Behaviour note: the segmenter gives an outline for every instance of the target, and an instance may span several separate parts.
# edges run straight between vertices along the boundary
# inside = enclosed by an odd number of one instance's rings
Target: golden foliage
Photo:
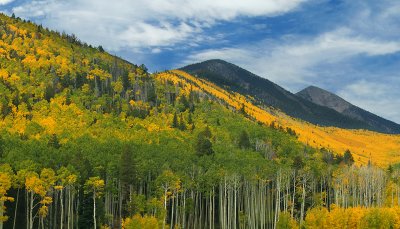
[[[85,183],[85,193],[93,193],[94,197],[99,198],[103,193],[105,184],[104,180],[100,179],[100,177],[90,177]]]
[[[326,208],[316,208],[310,209],[307,213],[305,221],[305,228],[319,228],[323,229],[326,228],[339,229],[346,228],[350,229],[376,228],[382,228],[380,229],[389,228],[400,228],[400,207],[370,208],[355,207],[344,209],[346,208],[340,208],[333,206],[329,212]]]
[[[122,228],[125,229],[156,229],[160,228],[158,220],[154,217],[152,216],[148,216],[134,215],[134,216],[130,218],[126,218],[122,223]]]
[[[237,110],[243,107],[245,112],[256,120],[268,125],[273,122],[284,129],[289,128],[293,129],[296,133],[300,141],[313,147],[318,148],[326,148],[338,153],[345,152],[347,149],[351,151],[357,164],[366,164],[370,161],[379,166],[385,166],[395,163],[400,162],[400,135],[395,135],[383,134],[365,130],[350,130],[333,127],[323,127],[308,123],[304,121],[290,117],[280,111],[269,108],[264,109],[253,104],[252,99],[236,93],[229,92],[205,80],[200,79],[180,70],[172,70],[174,71],[156,74],[156,78],[161,81],[171,81],[182,86],[182,92],[188,94],[191,90],[196,91],[201,91],[214,96]]]

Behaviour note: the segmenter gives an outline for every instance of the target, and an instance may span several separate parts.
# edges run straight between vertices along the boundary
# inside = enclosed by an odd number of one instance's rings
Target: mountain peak
[[[230,63],[224,60],[220,59],[211,59],[201,62],[204,63],[219,63],[230,64]]]
[[[328,107],[335,110],[340,113],[341,113],[352,106],[354,106],[348,102],[335,94],[328,91],[315,86],[310,86],[295,94],[318,105]]]
[[[223,88],[242,94],[249,95],[255,99],[258,103],[278,109],[290,116],[304,120],[314,124],[325,126],[332,126],[350,129],[367,129],[387,133],[400,133],[400,125],[384,119],[353,105],[335,94],[315,86],[310,86],[296,94],[293,94],[276,84],[266,79],[256,75],[238,66],[220,59],[211,59],[206,61],[189,65],[180,69],[202,79],[210,81]]]
[[[304,99],[314,103],[318,105],[330,108],[346,116],[363,122],[368,124],[378,131],[389,133],[400,133],[400,125],[398,124],[380,117],[365,110],[354,105],[335,94],[328,91],[315,86],[310,86],[295,94]]]
[[[258,103],[278,109],[290,116],[304,120],[314,124],[325,126],[334,126],[343,128],[358,129],[373,129],[367,124],[355,119],[347,117],[332,109],[314,103],[295,95],[276,84],[266,79],[256,75],[240,67],[222,60],[215,59],[193,64],[180,69],[200,78],[208,80],[219,86],[238,93],[248,95],[255,99]]]

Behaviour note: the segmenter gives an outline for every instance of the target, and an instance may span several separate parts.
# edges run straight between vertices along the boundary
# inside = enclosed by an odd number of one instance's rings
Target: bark
[[[20,188],[18,188],[17,191],[17,196],[15,206],[14,216],[13,223],[13,229],[15,229],[16,220],[18,207],[19,199],[19,194]]]

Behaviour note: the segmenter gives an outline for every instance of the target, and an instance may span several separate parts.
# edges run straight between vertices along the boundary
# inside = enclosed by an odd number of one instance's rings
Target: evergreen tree
[[[346,150],[343,156],[343,160],[345,164],[350,165],[352,165],[354,163],[354,159],[350,151],[351,150]]]
[[[121,183],[126,184],[133,184],[135,175],[135,171],[134,167],[135,167],[132,155],[132,152],[130,148],[131,147],[125,146],[121,155],[120,162],[120,168],[119,172]]]
[[[243,103],[239,111],[239,112],[244,115],[247,116],[246,109],[245,111],[245,106]]]
[[[210,126],[206,126],[206,127],[200,134],[204,135],[205,137],[211,139],[212,135],[211,131],[209,127]]]
[[[121,195],[124,203],[128,202],[130,195],[132,195],[133,194],[129,192],[132,190],[135,176],[134,162],[133,160],[132,153],[131,149],[127,146],[123,149],[120,160],[120,168],[119,173],[121,185]],[[127,214],[127,210],[129,209],[123,209],[122,215],[126,216]]]
[[[303,159],[300,155],[298,155],[294,157],[293,162],[293,167],[297,170],[298,170],[302,169],[305,165],[305,163]]]
[[[175,112],[173,117],[172,126],[170,127],[175,128],[176,128],[180,125],[178,125],[178,120],[176,112]]]
[[[92,218],[93,212],[93,199],[92,199],[90,194],[85,194],[80,196],[81,197],[79,201],[80,204],[79,209],[79,213],[78,224],[79,228],[93,228],[94,223]],[[83,188],[82,186],[82,190],[79,191],[82,193],[84,193]]]
[[[325,163],[330,164],[334,164],[335,160],[335,157],[333,153],[328,150],[324,148],[321,148],[320,151],[322,154],[322,159]]]
[[[3,158],[4,154],[4,141],[2,136],[0,136],[0,158]]]
[[[189,112],[188,119],[188,124],[193,124],[192,114],[190,113]]]
[[[56,148],[54,149],[59,149],[61,145],[60,144],[58,138],[56,134],[55,134],[51,135],[51,136],[48,142],[48,146],[51,147]]]
[[[179,129],[183,131],[186,130],[186,125],[183,119],[182,113],[180,116],[179,125]]]
[[[184,95],[180,96],[180,97],[179,101],[182,106],[181,112],[183,112],[188,109],[190,105],[188,100],[187,99],[185,95]]]
[[[247,131],[243,130],[242,131],[240,134],[239,139],[239,148],[243,149],[247,149],[251,147],[249,138]]]
[[[394,170],[392,165],[389,165],[388,169],[387,170],[388,173],[391,174],[392,174]]]
[[[212,147],[212,143],[210,139],[211,137],[211,132],[207,125],[206,130],[204,130],[198,134],[195,147],[197,155],[199,156],[210,155],[214,154],[213,148]]]
[[[70,105],[71,103],[71,96],[70,92],[67,92],[66,97],[65,103],[66,105]]]
[[[342,163],[344,159],[342,155],[337,154],[335,158],[335,163],[338,164]]]

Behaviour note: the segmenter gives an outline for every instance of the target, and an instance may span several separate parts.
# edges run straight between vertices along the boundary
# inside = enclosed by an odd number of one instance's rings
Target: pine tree
[[[178,126],[178,120],[176,112],[175,112],[173,117],[172,126],[170,127],[174,128],[177,128]]]
[[[343,160],[345,164],[350,165],[352,165],[354,163],[354,159],[350,151],[351,150],[346,150],[343,156]]]
[[[132,195],[131,190],[132,192],[133,185],[135,178],[135,168],[133,159],[132,154],[132,152],[128,146],[126,146],[123,151],[121,155],[120,164],[119,177],[120,175],[121,191],[122,201],[127,201],[129,200],[129,196]],[[126,210],[128,209],[123,209],[122,215],[126,216]]]
[[[182,95],[179,100],[179,101],[182,105],[181,113],[182,112],[186,110],[191,106],[188,105],[190,105],[188,100],[187,99],[185,95]]]
[[[247,149],[251,147],[249,138],[247,131],[243,130],[240,134],[239,139],[239,148],[243,149]]]
[[[239,111],[239,112],[244,115],[247,116],[246,109],[245,111],[245,106],[243,103]]]
[[[211,139],[212,135],[210,128],[207,126],[206,127],[200,134],[204,135],[205,137]]]
[[[186,125],[183,119],[182,113],[180,116],[179,125],[179,129],[183,131],[186,130]]]
[[[193,124],[192,114],[190,113],[189,112],[188,119],[188,124]]]
[[[56,134],[55,134],[51,135],[51,136],[48,142],[48,146],[51,147],[56,148],[54,149],[59,149],[61,145],[60,144],[58,138]]]
[[[337,164],[341,164],[342,163],[344,159],[342,155],[337,154],[335,158],[335,163]]]
[[[214,154],[214,152],[212,148],[212,143],[210,139],[211,137],[211,132],[208,126],[207,126],[205,130],[204,130],[198,134],[196,143],[195,147],[197,155],[199,156],[210,155]]]
[[[0,137],[0,158],[3,158],[4,154],[3,156],[4,152],[4,147],[5,149],[4,145],[4,141],[1,135]]]

